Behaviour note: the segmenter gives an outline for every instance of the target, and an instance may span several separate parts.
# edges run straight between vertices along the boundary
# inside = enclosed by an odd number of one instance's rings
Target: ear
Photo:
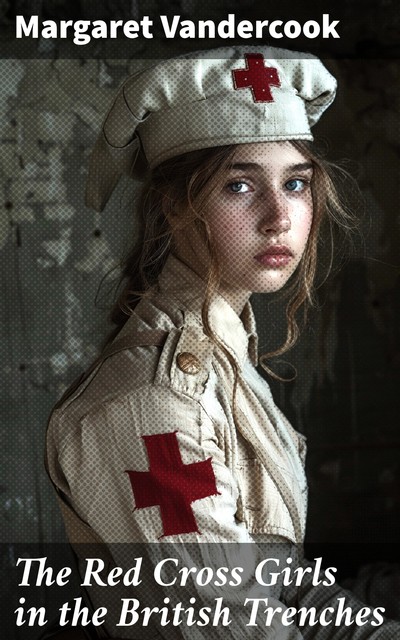
[[[164,195],[162,201],[162,209],[165,216],[173,232],[180,231],[188,225],[188,217],[185,213],[184,208],[171,200],[171,199],[168,195]]]

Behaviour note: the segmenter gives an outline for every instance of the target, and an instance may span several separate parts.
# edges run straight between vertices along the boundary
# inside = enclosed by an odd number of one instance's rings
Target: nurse
[[[304,470],[305,442],[276,407],[267,384],[258,372],[257,332],[249,298],[255,292],[266,294],[287,288],[287,339],[274,353],[282,353],[292,346],[299,335],[295,312],[311,301],[321,221],[345,226],[351,217],[336,192],[332,167],[313,150],[311,128],[335,98],[336,81],[315,57],[268,47],[231,47],[193,54],[165,61],[131,76],[120,89],[107,116],[91,158],[87,189],[87,204],[100,212],[123,173],[145,180],[136,216],[142,233],[124,264],[122,290],[112,316],[117,329],[97,362],[60,402],[50,418],[47,440],[47,466],[61,503],[68,535],[78,554],[81,541],[99,545],[108,565],[129,567],[127,544],[140,543],[141,552],[160,566],[163,542],[173,545],[170,555],[184,571],[199,558],[194,575],[208,565],[213,577],[227,562],[227,574],[241,567],[239,584],[213,584],[214,599],[193,579],[183,585],[197,605],[213,602],[219,593],[237,614],[236,624],[198,625],[165,623],[156,616],[146,625],[118,625],[118,613],[100,629],[111,637],[135,638],[152,637],[214,637],[384,639],[399,631],[397,623],[376,624],[378,615],[371,608],[364,625],[301,624],[296,616],[289,622],[288,608],[306,606],[335,611],[343,592],[334,584],[316,586],[315,567],[306,572],[299,584],[279,578],[272,584],[253,578],[262,558],[273,557],[279,570],[300,564],[306,522],[307,486]],[[276,612],[268,623],[249,624],[249,612],[242,607],[246,598],[266,598]],[[172,573],[162,577],[161,604],[166,595],[170,607],[184,599],[175,564],[169,563]],[[105,593],[101,588],[90,595],[96,607],[104,603]],[[346,594],[355,613],[363,606]]]

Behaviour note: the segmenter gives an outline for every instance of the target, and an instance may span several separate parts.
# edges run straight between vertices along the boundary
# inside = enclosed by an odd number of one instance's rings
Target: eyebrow
[[[229,168],[229,170],[237,170],[241,171],[254,170],[262,170],[266,168],[262,165],[255,163],[250,162],[248,163],[238,163],[232,164]],[[313,170],[313,164],[310,162],[305,162],[303,163],[298,163],[287,166],[283,168],[290,171],[306,171]]]

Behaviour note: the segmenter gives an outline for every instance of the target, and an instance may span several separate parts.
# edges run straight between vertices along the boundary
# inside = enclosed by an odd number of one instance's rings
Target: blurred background
[[[276,401],[297,428],[307,436],[309,449],[307,468],[310,486],[310,504],[307,540],[313,553],[320,545],[336,558],[345,574],[355,573],[370,560],[391,560],[400,534],[400,454],[399,395],[400,367],[400,226],[399,203],[400,105],[400,16],[394,0],[353,0],[327,8],[326,3],[303,1],[300,10],[287,2],[212,2],[183,1],[83,2],[5,0],[0,3],[2,31],[0,69],[0,169],[2,196],[0,203],[1,352],[0,381],[0,536],[3,543],[0,570],[7,570],[15,558],[15,548],[64,540],[63,528],[53,494],[43,469],[43,445],[47,418],[54,403],[71,381],[93,360],[108,329],[107,314],[113,285],[109,277],[98,293],[100,280],[116,266],[135,235],[134,208],[136,186],[126,179],[101,215],[84,208],[83,198],[87,158],[116,89],[127,75],[147,64],[149,59],[222,44],[217,42],[163,41],[160,37],[109,50],[100,40],[89,50],[51,41],[38,41],[23,59],[10,31],[16,14],[38,14],[44,19],[140,19],[141,15],[180,14],[182,18],[223,20],[230,11],[243,19],[315,19],[326,12],[340,21],[341,40],[274,41],[269,44],[311,51],[322,57],[339,82],[338,99],[314,131],[330,159],[342,162],[358,181],[365,203],[353,252],[339,249],[346,262],[318,291],[318,306],[312,311],[298,345],[284,358],[298,369],[295,382],[271,383]],[[267,349],[283,340],[283,303],[256,296],[254,302],[262,347]]]

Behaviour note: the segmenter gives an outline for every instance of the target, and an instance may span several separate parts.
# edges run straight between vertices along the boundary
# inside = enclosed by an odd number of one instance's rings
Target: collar
[[[254,364],[258,362],[257,347],[257,337],[255,319],[251,304],[247,302],[240,316],[240,318],[223,296],[216,293],[210,305],[208,319],[211,330],[226,349],[234,358],[237,365],[241,369],[248,355]],[[176,257],[170,254],[159,278],[159,293],[173,298],[180,303],[189,314],[186,314],[186,320],[202,327],[202,308],[206,286],[203,280],[191,269]]]

